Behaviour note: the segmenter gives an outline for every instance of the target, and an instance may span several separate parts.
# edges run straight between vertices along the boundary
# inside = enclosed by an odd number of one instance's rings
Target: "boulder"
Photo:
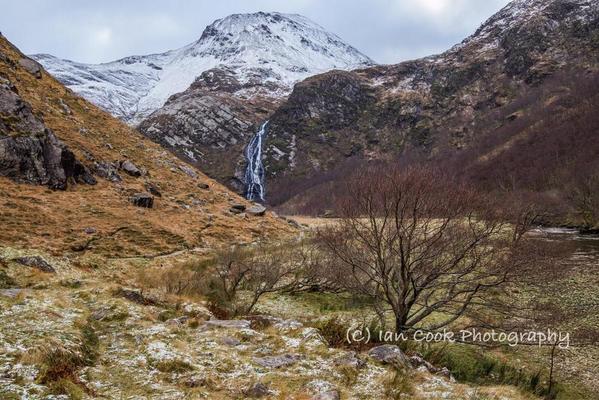
[[[338,366],[347,366],[352,367],[358,369],[362,368],[366,365],[365,361],[358,357],[357,353],[353,352],[349,352],[334,360],[334,364]]]
[[[143,208],[153,208],[154,201],[154,197],[151,194],[147,193],[137,193],[132,196],[130,200],[135,206]]]
[[[129,160],[125,160],[120,163],[120,169],[127,173],[129,175],[135,177],[140,177],[142,174],[141,170],[133,163]]]
[[[118,173],[118,167],[111,163],[101,162],[95,162],[93,168],[94,172],[99,176],[112,182],[121,182],[122,180],[121,176]]]
[[[249,398],[260,398],[268,396],[271,392],[267,386],[261,383],[256,383],[247,389],[242,393]]]
[[[28,256],[24,257],[20,257],[13,260],[22,265],[37,269],[43,272],[50,273],[56,273],[56,270],[47,262],[42,258],[38,256]]]
[[[410,361],[407,357],[399,347],[395,345],[383,345],[371,349],[368,353],[369,356],[379,362],[385,364],[389,364],[395,366],[399,368],[410,368],[411,366]]]
[[[264,216],[266,212],[266,208],[264,206],[257,204],[251,207],[246,210],[247,214],[251,215],[252,216]]]
[[[302,357],[298,355],[287,354],[282,355],[274,356],[268,356],[264,357],[254,358],[254,362],[262,367],[275,369],[290,366],[298,362]]]
[[[37,79],[41,79],[42,77],[42,68],[40,64],[33,60],[29,58],[24,57],[19,60],[19,65],[24,69],[31,74]]]

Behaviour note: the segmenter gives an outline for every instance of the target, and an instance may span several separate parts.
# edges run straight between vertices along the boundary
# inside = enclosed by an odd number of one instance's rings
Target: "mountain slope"
[[[20,97],[20,113],[5,115],[0,106],[0,141],[5,142],[6,138],[22,142],[36,135],[56,135],[49,152],[36,150],[34,141],[31,153],[6,152],[6,147],[0,146],[0,171],[4,172],[11,153],[32,156],[38,172],[51,167],[60,172],[60,166],[56,164],[54,151],[61,150],[63,155],[70,154],[81,166],[94,174],[95,185],[82,185],[82,180],[68,174],[61,177],[69,182],[68,186],[54,187],[66,191],[51,191],[40,184],[48,183],[43,179],[24,180],[10,173],[0,177],[0,241],[3,245],[27,248],[42,248],[62,255],[66,252],[93,249],[95,253],[121,257],[129,255],[149,255],[199,247],[211,247],[238,242],[246,242],[273,235],[279,236],[293,231],[285,222],[271,216],[250,218],[231,214],[228,208],[237,203],[250,205],[220,185],[182,162],[126,125],[92,105],[65,87],[28,59],[0,35],[0,78],[2,85],[13,88],[1,99]],[[132,202],[138,193],[153,192],[153,208],[136,207]],[[51,160],[46,163],[37,160]]]
[[[259,93],[279,98],[289,93],[294,83],[309,76],[336,68],[347,69],[373,64],[370,59],[318,25],[299,15],[260,12],[255,14],[236,14],[216,21],[205,29],[199,40],[179,49],[153,55],[128,57],[117,61],[96,65],[78,63],[43,54],[32,56],[64,84],[99,106],[126,121],[135,124],[163,105],[170,96],[185,90],[205,71],[218,67],[232,68],[240,81],[251,86],[242,88],[235,94],[241,98],[249,98]]]
[[[297,85],[287,101],[271,117],[264,155],[272,202],[281,203],[307,188],[307,182],[336,168],[349,158],[370,159],[386,159],[411,154],[432,158],[448,152],[454,154],[470,147],[482,138],[518,118],[517,113],[509,119],[500,119],[501,111],[516,105],[536,88],[543,87],[551,76],[561,72],[596,71],[599,67],[599,2],[584,0],[518,0],[511,3],[486,22],[473,35],[443,54],[389,66],[380,66],[349,72],[335,71],[309,78]],[[564,90],[569,90],[566,80]]]

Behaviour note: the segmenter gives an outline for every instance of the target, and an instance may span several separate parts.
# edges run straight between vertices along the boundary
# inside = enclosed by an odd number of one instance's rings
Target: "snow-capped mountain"
[[[331,33],[303,16],[287,14],[258,12],[254,14],[235,14],[216,21],[207,27],[198,41],[178,49],[159,54],[127,57],[116,61],[102,64],[83,64],[42,54],[32,56],[64,84],[99,106],[130,123],[135,124],[162,106],[171,95],[186,90],[202,72],[215,68],[225,68],[234,71],[240,82],[260,81],[270,96],[279,97],[290,94],[293,84],[309,76],[335,69],[352,69],[375,64],[372,60]],[[252,90],[246,90],[235,94],[241,97],[252,96]]]

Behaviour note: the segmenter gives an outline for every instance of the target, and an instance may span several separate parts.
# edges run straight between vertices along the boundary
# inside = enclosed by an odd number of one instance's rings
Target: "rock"
[[[257,204],[251,207],[246,210],[247,214],[254,216],[264,216],[266,212],[266,208],[264,206]]]
[[[84,233],[88,234],[89,235],[95,234],[97,232],[96,228],[92,227],[87,227],[84,229]]]
[[[338,366],[347,366],[352,367],[358,369],[363,368],[366,364],[366,362],[358,357],[357,353],[353,352],[349,352],[344,355],[334,360],[334,364]]]
[[[205,183],[201,183],[197,185],[198,188],[203,190],[207,190],[211,187],[207,184]]]
[[[445,367],[440,370],[438,370],[437,374],[446,378],[451,382],[455,382],[455,379],[448,368]]]
[[[259,358],[254,358],[254,362],[259,365],[266,368],[271,368],[275,369],[289,366],[294,364],[298,362],[302,357],[298,355],[287,354],[282,355],[261,357]]]
[[[411,367],[410,361],[399,347],[395,345],[383,345],[371,349],[368,353],[370,357],[384,364],[388,364],[393,365],[399,368],[407,368]]]
[[[24,69],[31,74],[37,79],[41,79],[42,77],[42,68],[40,64],[33,60],[29,58],[21,58],[19,61],[19,65]]]
[[[133,195],[130,200],[135,206],[145,208],[153,208],[154,201],[154,197],[148,193],[138,193],[134,195]]]
[[[232,211],[233,209],[238,211],[240,212],[244,212],[246,210],[246,206],[242,204],[235,204],[231,206]]]
[[[141,170],[134,164],[130,161],[129,160],[125,160],[120,163],[120,169],[127,173],[129,175],[135,177],[140,177],[142,174]]]
[[[338,391],[336,390],[332,390],[334,391],[329,391],[321,393],[318,394],[312,397],[312,400],[340,400],[340,395]]]
[[[241,343],[241,341],[235,338],[226,336],[221,339],[222,344],[227,345],[225,346],[235,347],[240,345]]]
[[[17,297],[22,293],[24,293],[24,289],[19,289],[13,288],[11,289],[1,289],[0,292],[0,296],[9,298],[13,299]]]
[[[229,210],[229,212],[233,214],[238,215],[244,214],[244,212],[236,208],[232,207]]]
[[[95,162],[94,165],[94,172],[99,176],[112,182],[121,182],[122,180],[121,176],[118,173],[118,168],[114,164],[103,162]]]
[[[427,371],[433,374],[434,374],[440,371],[439,370],[427,361],[422,358],[422,357],[418,355],[414,355],[409,358],[410,362],[412,366],[413,367],[417,369],[419,368],[423,368]]]
[[[203,331],[210,330],[219,328],[228,329],[232,329],[236,330],[249,329],[251,324],[250,321],[244,320],[209,320],[204,323],[199,329]]]
[[[139,290],[133,289],[120,288],[115,292],[115,296],[126,298],[128,300],[141,305],[152,306],[159,306],[163,304],[156,299],[148,296],[144,296]]]
[[[250,398],[260,398],[268,396],[271,393],[267,386],[261,383],[257,383],[252,386],[244,391],[244,395]]]
[[[56,273],[56,270],[47,262],[42,258],[38,256],[28,256],[24,257],[20,257],[13,260],[22,265],[28,266],[39,270],[43,272],[50,273]]]
[[[146,185],[146,190],[151,194],[157,197],[162,197],[162,194],[159,189],[158,186],[152,183],[148,182]]]
[[[12,85],[0,84],[0,140],[0,176],[5,176],[19,183],[46,185],[53,190],[65,190],[69,182],[82,183],[93,185],[97,183],[95,179],[86,167],[78,161],[74,153],[53,134],[38,117],[34,115],[31,106],[20,97]]]
[[[198,176],[195,170],[192,168],[188,166],[184,165],[179,165],[179,169],[189,176],[195,179],[195,178],[199,177]]]

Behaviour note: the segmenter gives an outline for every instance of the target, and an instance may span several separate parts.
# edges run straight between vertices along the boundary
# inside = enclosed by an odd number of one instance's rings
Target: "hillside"
[[[316,184],[352,160],[381,160],[399,157],[435,159],[449,155],[457,157],[487,137],[504,137],[494,144],[498,148],[505,145],[508,139],[500,133],[520,124],[524,110],[517,108],[545,90],[564,100],[564,95],[592,77],[599,67],[597,61],[599,26],[599,5],[595,1],[531,0],[518,0],[511,3],[487,21],[471,36],[443,54],[389,66],[380,66],[349,72],[335,71],[309,78],[297,85],[287,101],[280,106],[270,119],[269,130],[264,152],[267,184],[270,188],[270,202],[279,204],[302,192],[306,193],[311,181]],[[536,96],[537,106],[526,105],[528,109],[538,109],[549,98]],[[592,129],[577,133],[590,138],[594,134]],[[525,119],[531,126],[536,123],[534,114]],[[559,90],[551,76],[560,75]],[[573,147],[569,152],[586,151],[585,147]],[[544,145],[538,142],[540,153]]]
[[[4,38],[0,36],[0,75],[6,97],[18,103],[19,114],[3,115],[2,137],[7,141],[14,137],[17,143],[27,142],[40,135],[55,136],[61,143],[47,149],[62,149],[62,159],[71,153],[79,166],[86,172],[83,179],[56,166],[47,154],[33,153],[35,163],[10,178],[0,176],[0,225],[0,242],[4,245],[41,248],[60,254],[89,246],[96,253],[121,257],[129,255],[149,255],[199,247],[206,247],[249,241],[293,231],[287,223],[271,216],[259,217],[232,214],[229,210],[234,203],[250,205],[198,171],[188,166],[137,132],[66,88],[22,54]],[[153,192],[153,209],[136,207],[131,201],[135,194]],[[59,179],[58,192],[40,184],[49,184],[44,168],[39,166],[40,158]],[[0,153],[4,157],[11,156],[10,148]],[[31,173],[41,171],[40,178],[33,179]],[[38,184],[16,183],[23,180]],[[123,165],[126,160],[134,169]]]

